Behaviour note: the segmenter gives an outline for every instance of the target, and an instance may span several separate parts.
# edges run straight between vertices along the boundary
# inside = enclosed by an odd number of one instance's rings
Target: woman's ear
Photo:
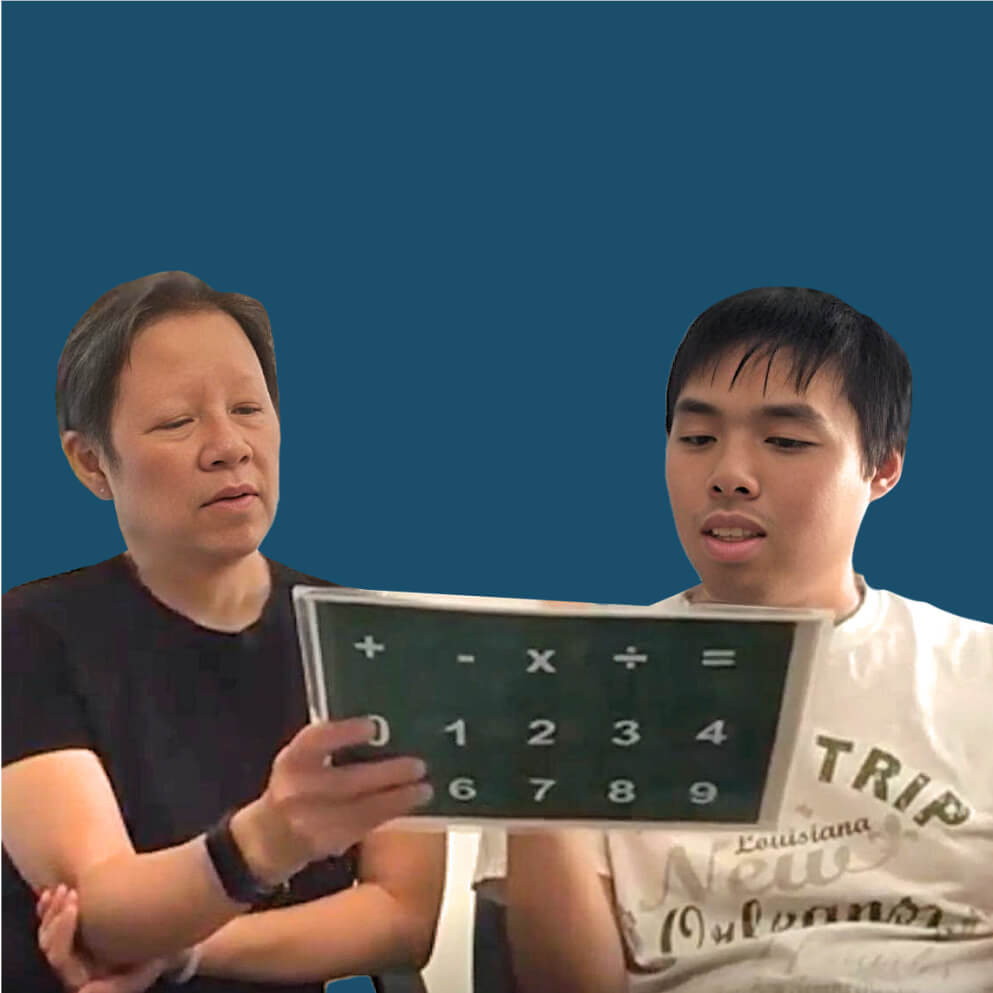
[[[904,459],[902,453],[894,450],[877,466],[870,481],[870,501],[875,500],[883,496],[895,487],[901,476]]]
[[[108,478],[104,468],[104,458],[101,450],[77,431],[69,430],[62,435],[62,448],[73,471],[79,480],[97,497],[104,500],[112,500],[113,496]]]

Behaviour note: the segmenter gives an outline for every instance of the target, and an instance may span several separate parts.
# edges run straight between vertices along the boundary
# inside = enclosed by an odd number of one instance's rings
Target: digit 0
[[[369,741],[369,744],[375,746],[383,746],[389,743],[390,739],[390,727],[386,718],[380,715],[368,715],[368,719],[375,725],[375,732],[373,736]]]

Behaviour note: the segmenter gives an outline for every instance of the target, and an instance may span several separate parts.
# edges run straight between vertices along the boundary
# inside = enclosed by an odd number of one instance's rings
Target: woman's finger
[[[142,993],[156,981],[162,973],[164,966],[164,960],[156,959],[130,970],[90,981],[81,988],[77,993]]]
[[[358,798],[345,806],[332,807],[323,811],[315,810],[312,829],[317,837],[338,840],[331,847],[336,854],[342,852],[375,828],[394,819],[407,815],[417,807],[429,802],[433,791],[428,783],[413,783]]]
[[[321,722],[308,725],[298,732],[281,753],[281,759],[290,768],[306,770],[311,768],[325,756],[340,748],[367,743],[376,734],[376,725],[364,716],[331,722]]]
[[[62,913],[70,900],[76,902],[76,897],[74,891],[69,891],[59,899],[52,897],[46,901],[41,914],[39,929],[50,927],[51,923]]]
[[[375,793],[418,782],[424,778],[427,770],[423,760],[410,757],[399,757],[387,759],[356,763],[343,766],[332,766],[325,769],[311,771],[306,774],[297,773],[293,780],[301,793],[313,799],[323,799],[338,803],[347,803]]]
[[[39,929],[39,945],[49,964],[67,989],[75,990],[91,978],[91,972],[85,960],[74,951],[74,943],[78,919],[78,904],[75,892],[68,889],[53,900]]]
[[[48,956],[52,940],[53,927],[58,919],[62,908],[62,897],[57,889],[56,891],[51,892],[38,928],[38,937],[39,945],[44,953]]]
[[[50,889],[44,888],[40,894],[36,904],[36,911],[39,918],[43,917],[46,910],[51,905],[52,894]]]
[[[73,945],[78,917],[75,905],[69,903],[51,916],[44,926],[44,935],[39,937],[39,943],[53,967],[58,968],[66,962],[73,955]]]

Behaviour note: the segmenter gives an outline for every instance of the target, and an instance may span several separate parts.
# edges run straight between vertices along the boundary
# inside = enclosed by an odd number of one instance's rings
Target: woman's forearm
[[[85,946],[96,958],[108,965],[128,965],[170,955],[197,944],[227,922],[244,912],[248,907],[230,898],[221,884],[202,835],[180,845],[150,853],[122,853],[90,867],[74,882],[78,892],[81,932]],[[260,801],[254,801],[234,814],[230,824],[231,833],[251,872],[263,883],[279,883],[305,864],[283,842]]]
[[[362,883],[347,890],[299,905],[245,915],[226,924],[202,943],[199,975],[266,982],[307,982],[406,968],[421,969],[430,953],[434,921],[422,921],[419,909],[407,906],[377,883]]]
[[[109,965],[129,965],[172,954],[197,943],[243,911],[245,907],[229,899],[217,878],[201,836],[178,846],[144,854],[122,854],[92,867],[76,882],[80,911],[80,929],[85,947],[99,960]]]

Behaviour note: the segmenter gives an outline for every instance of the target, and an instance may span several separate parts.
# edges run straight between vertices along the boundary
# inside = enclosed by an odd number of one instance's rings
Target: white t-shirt
[[[815,670],[786,789],[783,823],[775,833],[647,830],[590,831],[590,864],[612,880],[629,963],[631,993],[800,993],[990,993],[993,989],[993,628],[887,592],[868,589],[860,609],[833,630],[828,650]],[[475,880],[498,897],[506,870],[505,832],[484,830]],[[686,593],[657,604],[668,613],[691,608]]]

